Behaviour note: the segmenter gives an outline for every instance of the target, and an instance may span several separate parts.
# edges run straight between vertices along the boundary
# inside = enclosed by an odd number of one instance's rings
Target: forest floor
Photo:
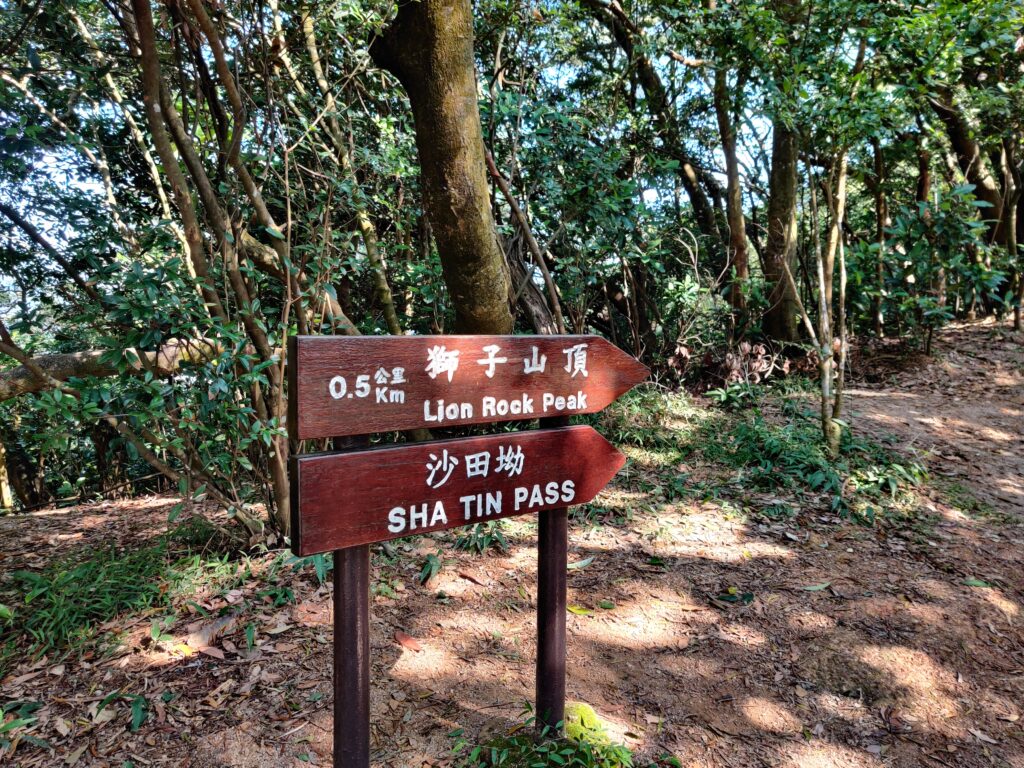
[[[842,767],[851,766],[1024,766],[1024,339],[1005,324],[977,323],[943,330],[931,359],[882,346],[859,356],[849,404],[855,442],[838,490],[812,449],[814,392],[805,388],[759,390],[750,402],[727,410],[687,396],[661,396],[663,411],[629,402],[598,425],[629,453],[630,463],[607,493],[574,513],[569,540],[568,697],[593,705],[613,736],[637,752],[637,765]],[[193,522],[169,537],[167,517],[175,499],[154,497],[0,518],[0,601],[13,607],[15,628],[74,625],[73,594],[101,607],[134,585],[143,598],[98,628],[119,637],[117,649],[28,659],[23,652],[7,658],[0,698],[10,724],[0,738],[19,740],[6,764],[24,766],[298,766],[331,764],[331,595],[309,566],[297,571],[281,551],[232,560],[202,548],[202,528]],[[510,731],[534,693],[536,522],[522,518],[506,525],[507,553],[458,551],[453,534],[404,542],[373,558],[372,725],[374,766],[451,766],[452,731],[461,727],[473,740]],[[441,569],[423,585],[418,575],[428,555],[437,554]],[[23,591],[35,584],[51,585],[26,606]],[[156,578],[160,588],[146,593],[140,582]]]

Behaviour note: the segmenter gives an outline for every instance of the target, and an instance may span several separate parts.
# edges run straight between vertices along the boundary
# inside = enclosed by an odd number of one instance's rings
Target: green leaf
[[[583,560],[573,563],[567,565],[567,570],[577,570],[585,568],[594,562],[595,557],[590,557]]]
[[[148,715],[148,703],[144,696],[138,695],[133,698],[131,705],[131,724],[130,729],[133,733],[137,732],[147,719]]]
[[[805,591],[812,592],[822,591],[828,588],[832,583],[831,581],[827,581],[822,583],[803,587],[800,588]]]
[[[599,602],[599,608],[606,610],[611,610],[615,608],[615,603],[609,600],[603,600]]]
[[[576,615],[584,616],[588,616],[593,615],[594,611],[590,609],[577,605],[568,605],[568,611]]]
[[[992,588],[993,585],[983,580],[973,577],[969,577],[964,579],[962,583],[967,586],[981,588]]]
[[[184,509],[184,504],[180,502],[173,506],[168,515],[168,523],[172,523],[176,521],[179,516],[180,516]]]
[[[736,588],[732,588],[729,592],[718,595],[714,598],[720,602],[737,604],[748,605],[754,601],[755,597],[753,593],[749,592],[740,593],[737,591],[731,591]]]
[[[0,733],[8,732],[20,727],[26,726],[34,722],[35,718],[23,718],[19,719],[15,719],[1,725],[0,726]]]
[[[267,233],[269,235],[275,239],[283,241],[285,238],[284,234],[276,228],[272,227],[264,227],[264,229]]]

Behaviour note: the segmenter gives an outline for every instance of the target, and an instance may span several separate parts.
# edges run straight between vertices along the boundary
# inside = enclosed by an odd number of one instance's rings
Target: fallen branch
[[[44,373],[43,378],[25,364],[10,370],[0,372],[0,402],[23,395],[51,389],[73,378],[96,377],[110,377],[123,372],[109,362],[109,353],[98,350],[88,350],[79,352],[50,354],[33,358],[33,367]],[[219,343],[205,339],[171,341],[155,351],[140,351],[130,348],[126,373],[139,374],[149,371],[158,376],[171,375],[178,372],[184,364],[201,364],[209,361],[221,353],[223,349]],[[18,359],[6,349],[0,348],[1,352]]]

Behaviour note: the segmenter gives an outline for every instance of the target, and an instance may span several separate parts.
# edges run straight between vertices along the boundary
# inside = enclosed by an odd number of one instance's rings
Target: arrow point
[[[623,386],[616,397],[622,394],[648,379],[650,375],[650,368],[622,349],[603,337],[594,337],[611,349],[612,364]]]

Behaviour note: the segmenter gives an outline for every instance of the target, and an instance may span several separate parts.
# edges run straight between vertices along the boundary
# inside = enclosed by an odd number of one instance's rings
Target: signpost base
[[[334,694],[333,751],[335,768],[370,768],[370,643],[369,639],[370,553],[369,544],[334,551],[333,587],[334,627]]]
[[[568,508],[562,508],[539,513],[538,540],[537,643],[537,658],[535,675],[537,728],[542,731],[547,726],[549,735],[556,735],[564,720],[566,681],[566,643]],[[540,428],[567,427],[570,420],[566,417],[540,419]]]
[[[538,588],[537,601],[538,641],[536,671],[536,712],[538,729],[549,727],[549,735],[555,735],[554,731],[564,720],[566,680],[566,609],[567,567],[567,532],[568,510],[564,508],[540,513],[538,545]]]

